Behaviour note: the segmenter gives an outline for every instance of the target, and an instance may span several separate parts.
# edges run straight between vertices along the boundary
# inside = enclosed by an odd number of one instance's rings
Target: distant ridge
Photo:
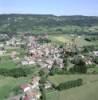
[[[85,27],[89,27],[87,28],[94,27],[94,28],[90,30],[94,30],[93,32],[97,32],[98,30],[97,31],[98,21],[98,16],[86,16],[80,15],[64,16],[66,15],[62,16],[58,16],[50,14],[0,14],[0,32],[30,32],[37,33],[37,32],[39,33],[59,31],[63,33],[65,32],[66,33],[65,29],[67,28],[67,30],[68,30],[68,26],[69,26],[69,30],[72,30],[72,26],[77,26],[77,28],[76,29],[80,27],[80,30],[79,31],[83,29]],[[92,31],[87,30],[89,31],[86,31],[87,32],[91,32]],[[84,32],[86,32],[84,31],[80,31],[83,33]],[[67,31],[68,34],[69,31],[68,31]],[[58,29],[59,28],[61,29]]]

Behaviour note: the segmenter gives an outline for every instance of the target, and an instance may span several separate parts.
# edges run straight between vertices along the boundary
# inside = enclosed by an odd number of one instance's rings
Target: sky
[[[30,14],[48,14],[59,15],[57,16],[62,15],[79,15],[94,16],[98,16],[98,0],[0,0],[0,14],[5,14],[18,13],[27,14],[25,13]]]

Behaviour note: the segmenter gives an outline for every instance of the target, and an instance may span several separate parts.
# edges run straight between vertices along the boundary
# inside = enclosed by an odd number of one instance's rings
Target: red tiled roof
[[[28,96],[25,96],[23,100],[30,100]]]

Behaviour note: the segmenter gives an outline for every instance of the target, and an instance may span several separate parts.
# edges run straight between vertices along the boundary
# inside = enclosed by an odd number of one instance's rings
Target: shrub
[[[92,40],[89,38],[85,38],[85,40],[90,42]]]

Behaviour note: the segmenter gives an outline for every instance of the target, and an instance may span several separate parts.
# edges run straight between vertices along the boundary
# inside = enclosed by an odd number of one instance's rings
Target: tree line
[[[27,75],[32,73],[32,72],[31,68],[21,68],[7,69],[1,68],[0,71],[0,75],[7,76],[16,77],[14,78],[22,77],[26,77]]]
[[[60,91],[62,90],[71,88],[81,86],[83,84],[83,80],[81,79],[76,79],[78,80],[73,80],[62,83],[61,83],[55,88]]]

